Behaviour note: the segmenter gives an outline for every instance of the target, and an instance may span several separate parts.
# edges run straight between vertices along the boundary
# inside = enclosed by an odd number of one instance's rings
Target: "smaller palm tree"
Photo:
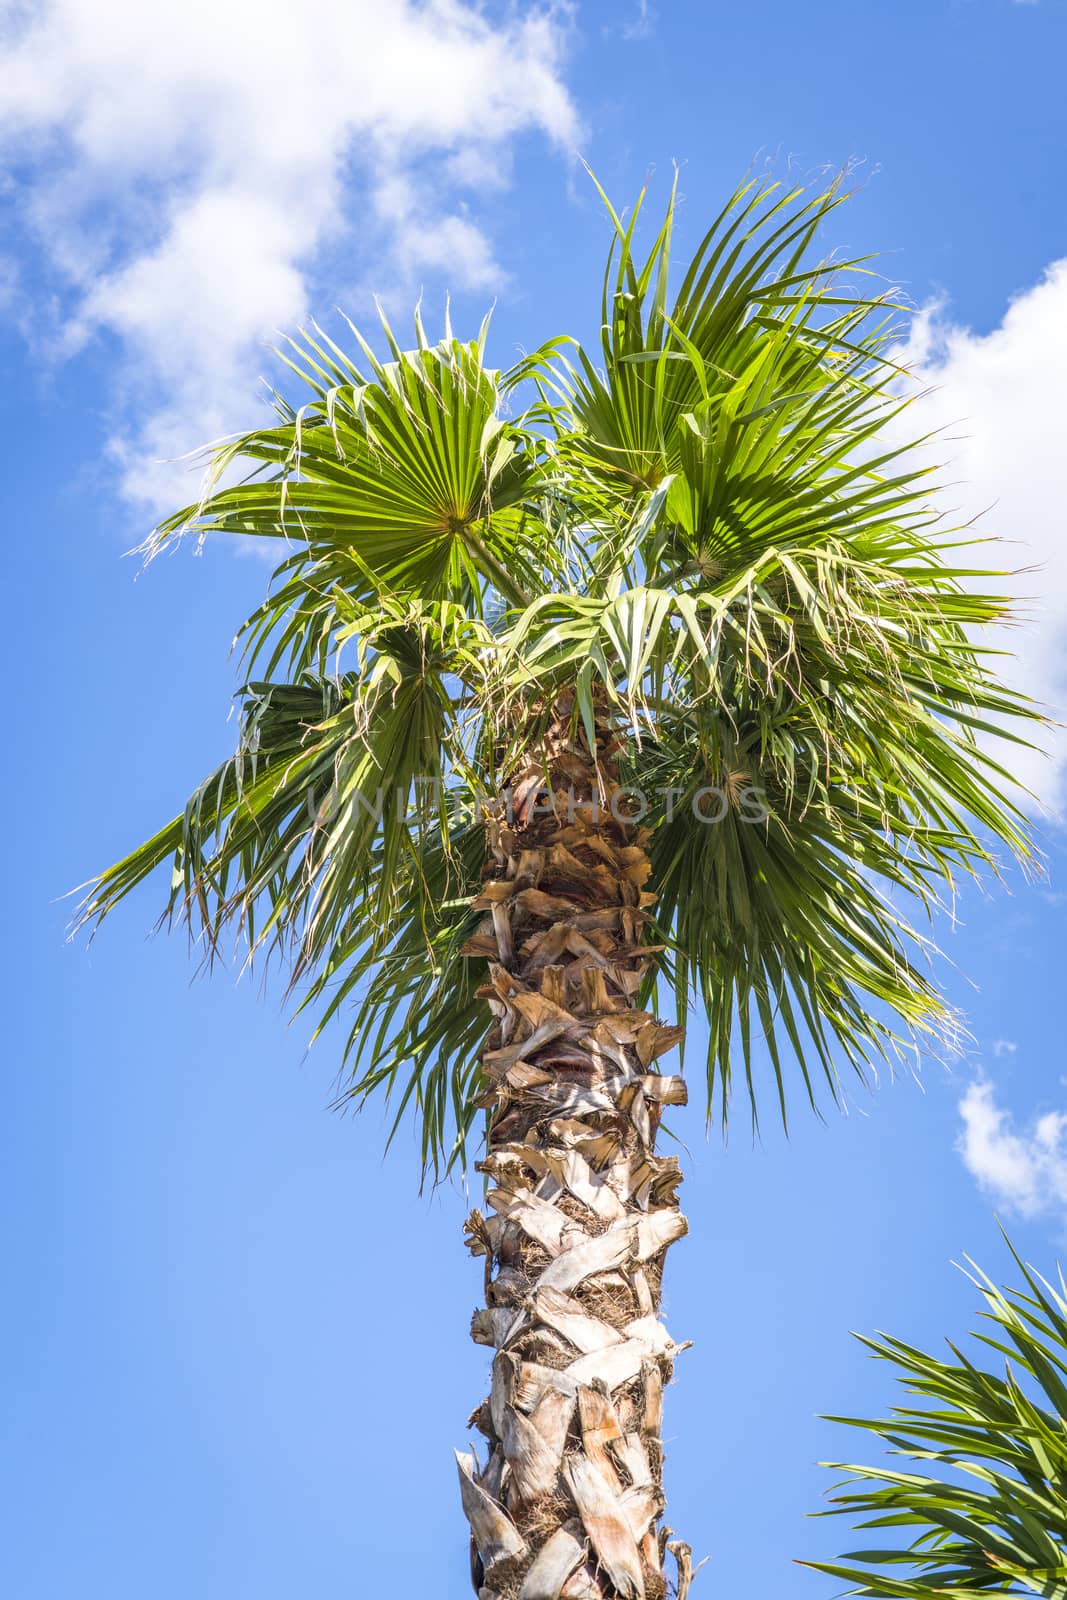
[[[905,1542],[852,1551],[835,1563],[805,1563],[857,1585],[850,1593],[907,1600],[969,1595],[980,1592],[1063,1600],[1067,1593],[1067,1288],[1061,1271],[1056,1289],[1012,1252],[1027,1288],[1000,1290],[970,1261],[971,1275],[985,1301],[988,1329],[972,1336],[1005,1360],[1003,1374],[980,1367],[950,1343],[951,1358],[939,1359],[892,1337],[862,1338],[877,1357],[893,1363],[912,1400],[881,1420],[834,1418],[877,1435],[914,1466],[911,1470],[829,1463],[850,1476],[832,1498],[832,1514],[848,1514],[864,1529],[899,1531]]]

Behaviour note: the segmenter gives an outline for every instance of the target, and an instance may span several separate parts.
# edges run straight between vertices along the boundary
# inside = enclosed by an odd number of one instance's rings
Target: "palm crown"
[[[465,946],[485,848],[476,805],[498,796],[562,702],[587,731],[606,717],[625,738],[620,775],[645,813],[658,898],[655,932],[683,1019],[694,994],[709,1018],[708,1098],[724,1118],[737,1054],[752,1090],[754,1037],[765,1039],[784,1113],[787,1054],[796,1062],[808,1097],[915,1039],[936,1037],[951,1021],[905,906],[929,910],[956,872],[980,868],[999,841],[1025,856],[1026,827],[979,735],[1035,715],[996,680],[994,653],[973,630],[1006,614],[1006,603],[930,509],[930,472],[894,423],[902,409],[892,297],[851,287],[866,276],[861,261],[827,264],[812,253],[818,228],[843,197],[836,186],[813,197],[752,183],[736,193],[668,294],[674,199],[645,259],[614,210],[598,362],[570,338],[553,341],[502,374],[485,366],[485,337],[429,343],[417,314],[415,348],[403,350],[383,322],[390,358],[380,361],[355,329],[353,357],[316,328],[289,343],[286,360],[311,393],[299,410],[278,397],[275,422],[217,448],[205,496],[160,525],[152,548],[190,529],[277,539],[281,556],[266,600],[239,630],[248,664],[237,753],[197,789],[181,814],[94,884],[83,915],[98,920],[157,865],[174,861],[168,913],[187,919],[212,951],[230,925],[253,951],[284,955],[302,1008],[347,1016],[348,1094],[384,1087],[420,1115],[425,1160],[455,1159],[475,1116],[484,1018]],[[712,826],[702,795],[719,794]]]

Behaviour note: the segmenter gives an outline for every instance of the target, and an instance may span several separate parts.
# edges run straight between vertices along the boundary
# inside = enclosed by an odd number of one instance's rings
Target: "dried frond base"
[[[466,1224],[470,1247],[486,1261],[486,1309],[474,1314],[472,1337],[494,1348],[491,1394],[470,1419],[489,1441],[485,1465],[460,1457],[464,1505],[472,1530],[474,1587],[483,1600],[661,1600],[669,1592],[662,1565],[668,1530],[662,1528],[662,1395],[677,1349],[658,1316],[665,1250],[687,1230],[675,1194],[680,1178],[676,1160],[654,1154],[662,1105],[685,1103],[683,1080],[661,1076],[652,1063],[679,1040],[681,1032],[634,1008],[634,998],[655,952],[640,942],[648,867],[642,830],[612,815],[614,737],[604,725],[590,751],[564,703],[547,731],[544,750],[511,780],[522,814],[489,821],[486,878],[475,904],[486,914],[468,954],[491,959],[482,991],[494,1021],[481,1061],[488,1082],[487,1215],[474,1211]],[[552,810],[549,790],[569,797],[565,814]],[[679,1564],[678,1595],[689,1580]]]

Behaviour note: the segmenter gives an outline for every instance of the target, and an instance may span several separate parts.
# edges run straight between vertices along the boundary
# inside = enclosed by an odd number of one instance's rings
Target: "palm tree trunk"
[[[614,736],[601,724],[593,754],[562,702],[545,741],[543,763],[530,762],[511,778],[509,807],[488,823],[488,860],[477,906],[486,916],[465,953],[489,959],[488,981],[481,991],[496,1019],[482,1056],[491,1116],[486,1160],[488,1216],[473,1210],[466,1225],[470,1249],[485,1258],[485,1306],[472,1317],[472,1338],[494,1348],[491,1394],[469,1420],[488,1440],[487,1460],[457,1452],[463,1506],[471,1527],[472,1578],[480,1600],[659,1600],[667,1593],[663,1556],[668,1549],[677,1561],[677,1594],[684,1598],[690,1573],[690,1551],[662,1526],[662,1395],[677,1349],[658,1317],[665,1251],[688,1229],[674,1193],[682,1177],[677,1160],[652,1150],[663,1104],[685,1104],[685,1083],[652,1065],[682,1034],[634,1006],[641,980],[658,950],[641,941],[649,905],[646,833],[632,822],[616,777]]]

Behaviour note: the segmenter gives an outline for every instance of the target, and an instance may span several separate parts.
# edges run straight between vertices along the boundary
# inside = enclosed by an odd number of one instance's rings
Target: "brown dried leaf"
[[[583,1446],[587,1457],[600,1471],[605,1481],[616,1495],[622,1492],[622,1484],[608,1449],[609,1445],[622,1440],[623,1432],[615,1409],[607,1393],[597,1388],[583,1386],[578,1389],[578,1404]]]
[[[468,1521],[488,1579],[522,1559],[527,1553],[526,1545],[508,1514],[474,1479],[474,1458],[467,1453],[455,1452],[460,1484],[463,1509]]]
[[[633,1488],[644,1488],[653,1485],[653,1478],[648,1455],[639,1433],[630,1432],[612,1446],[614,1454]]]
[[[570,1244],[545,1269],[538,1282],[537,1288],[553,1288],[569,1291],[591,1276],[616,1269],[629,1259],[634,1249],[633,1230],[631,1226],[613,1228],[594,1238],[587,1238],[577,1244]]]
[[[564,1586],[577,1566],[585,1559],[588,1546],[582,1538],[581,1524],[575,1519],[556,1530],[539,1552],[525,1577],[517,1600],[559,1600]]]
[[[481,1067],[492,1077],[499,1078],[511,1067],[527,1058],[559,1036],[563,1031],[564,1024],[555,1018],[549,1017],[537,1027],[524,1039],[500,1049],[483,1052]]]
[[[603,1350],[584,1355],[569,1365],[566,1370],[567,1377],[574,1383],[580,1385],[602,1384],[607,1391],[612,1392],[639,1375],[644,1361],[649,1357],[649,1345],[642,1339],[626,1339]]]
[[[566,1465],[564,1474],[597,1557],[623,1600],[644,1600],[644,1583],[640,1555],[627,1519],[610,1487],[593,1463],[583,1456],[573,1456]]]
[[[688,1091],[685,1079],[679,1075],[646,1074],[642,1077],[641,1082],[644,1094],[649,1099],[664,1105],[683,1106],[688,1103]]]
[[[505,1418],[503,1440],[504,1454],[511,1472],[509,1502],[515,1510],[556,1491],[564,1439],[559,1439],[558,1450],[554,1442],[543,1437],[533,1417],[515,1409],[509,1409]],[[543,1396],[537,1411],[545,1403]],[[568,1404],[573,1408],[573,1399]]]
[[[487,1192],[487,1201],[499,1214],[514,1223],[553,1256],[558,1256],[568,1235],[583,1238],[582,1231],[574,1221],[550,1202],[542,1199],[529,1190],[519,1192],[503,1189],[494,1189]]]
[[[662,1429],[662,1408],[663,1386],[662,1373],[657,1361],[649,1360],[642,1364],[641,1374],[644,1403],[641,1426],[644,1437],[659,1440]]]
[[[622,1342],[622,1335],[608,1324],[587,1314],[573,1297],[552,1288],[538,1288],[532,1300],[533,1314],[563,1336],[584,1355]]]

